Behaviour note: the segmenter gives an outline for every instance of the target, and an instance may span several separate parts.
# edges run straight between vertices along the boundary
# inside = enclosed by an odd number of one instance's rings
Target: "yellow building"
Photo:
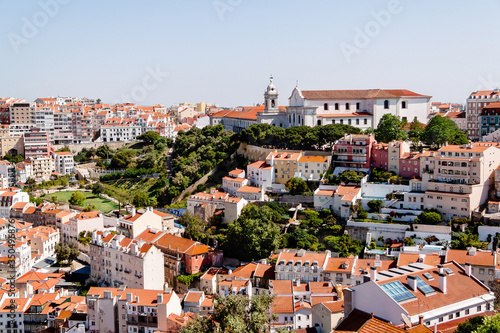
[[[208,108],[213,105],[209,104],[211,103],[199,102],[201,103],[197,103],[196,111],[197,110],[199,112],[205,113],[207,109]]]
[[[278,184],[285,184],[289,179],[293,178],[295,174],[298,170],[298,164],[299,160],[302,156],[302,152],[272,152],[267,156],[266,161],[268,164],[274,166],[274,182]]]
[[[15,135],[13,136],[9,135],[9,125],[2,125],[0,128],[0,156],[4,156],[8,153],[15,155],[24,153],[24,141],[21,135]]]

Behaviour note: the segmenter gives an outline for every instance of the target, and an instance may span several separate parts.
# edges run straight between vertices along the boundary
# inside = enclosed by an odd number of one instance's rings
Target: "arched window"
[[[317,125],[321,125],[321,120],[317,120]]]
[[[275,106],[275,101],[273,98],[271,101],[271,107],[274,108]]]
[[[335,110],[339,110],[339,103],[335,103]]]
[[[407,107],[407,101],[402,101],[402,109],[406,109]]]
[[[384,109],[389,109],[389,102],[390,101],[386,100],[384,102]]]
[[[346,110],[350,110],[350,104],[348,103],[345,104]]]
[[[329,103],[324,103],[324,110],[328,110],[328,106],[329,108],[328,104]]]
[[[356,104],[356,110],[360,110],[360,104],[358,101]]]

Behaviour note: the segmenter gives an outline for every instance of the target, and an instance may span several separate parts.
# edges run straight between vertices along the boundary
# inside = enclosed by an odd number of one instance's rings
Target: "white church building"
[[[333,124],[341,124],[350,125],[365,130],[369,128],[376,128],[383,115],[389,113],[399,117],[411,123],[415,118],[420,122],[426,124],[428,120],[431,96],[423,95],[404,89],[335,90],[301,90],[297,85],[293,90],[286,107],[278,107],[278,91],[271,80],[264,94],[264,106],[243,108],[243,111],[232,111],[226,110],[215,113],[211,117],[211,125],[221,124],[228,130],[239,132],[252,124],[263,123],[286,128],[287,127],[303,125],[310,126]]]

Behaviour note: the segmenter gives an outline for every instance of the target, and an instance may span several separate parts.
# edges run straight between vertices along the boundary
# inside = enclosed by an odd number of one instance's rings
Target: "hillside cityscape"
[[[498,140],[500,90],[473,91],[464,102],[434,102],[430,95],[405,89],[331,90],[304,90],[296,85],[286,105],[281,105],[278,89],[270,78],[260,105],[227,108],[203,102],[145,106],[133,103],[105,104],[99,98],[43,97],[30,101],[17,98],[0,99],[1,134],[0,141],[1,220],[3,236],[1,277],[5,288],[1,301],[3,310],[15,313],[15,325],[7,314],[2,327],[25,332],[202,332],[234,329],[249,332],[365,332],[368,326],[379,332],[440,332],[483,324],[494,314],[498,302],[500,263],[498,244],[500,237],[500,144]]]

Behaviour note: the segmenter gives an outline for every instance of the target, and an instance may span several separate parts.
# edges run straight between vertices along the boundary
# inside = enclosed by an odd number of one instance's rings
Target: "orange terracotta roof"
[[[324,163],[328,162],[328,156],[314,156],[306,155],[308,156],[303,156],[299,158],[299,162],[311,162],[320,163]]]
[[[268,162],[265,161],[258,161],[251,163],[247,165],[247,167],[266,170],[267,168],[268,170],[272,169],[272,166],[266,163]]]
[[[290,313],[294,313],[294,303],[293,296],[278,296],[273,299],[271,307],[271,312],[274,313],[279,314]]]
[[[378,319],[367,313],[359,310],[355,308],[337,327],[333,332],[338,333],[350,333],[354,332],[367,333],[396,333],[405,332],[405,330],[396,327],[385,321]]]
[[[242,186],[239,190],[238,188],[237,193],[259,193],[263,190],[261,188],[252,186],[244,185],[246,186]]]
[[[397,265],[398,267],[403,266],[407,266],[411,263],[415,263],[419,262],[420,255],[419,254],[409,253],[401,253],[398,258]],[[422,256],[423,260],[423,263],[427,265],[435,266],[442,263],[442,258],[437,254],[427,254],[429,255]]]
[[[304,98],[311,100],[345,99],[358,99],[381,98],[388,98],[411,97],[428,97],[430,96],[421,95],[405,89],[370,89],[366,90],[302,90],[301,92]]]
[[[467,250],[462,250],[448,249],[446,256],[446,262],[455,261],[459,264],[463,265],[468,262],[472,265],[491,266],[496,266],[494,253],[490,251],[484,251],[476,250],[476,255],[469,255]]]

